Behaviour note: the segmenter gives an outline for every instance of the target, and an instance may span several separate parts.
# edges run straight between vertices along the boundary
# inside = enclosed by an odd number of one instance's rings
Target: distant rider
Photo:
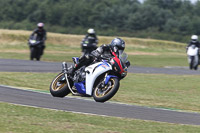
[[[193,35],[192,34],[191,39],[186,48],[187,50],[189,46],[194,45],[199,48],[200,48],[200,42],[198,40],[198,36],[197,35]]]
[[[98,38],[97,37],[94,29],[90,28],[90,30],[89,28],[85,37],[84,37],[81,43],[82,52],[85,53],[89,53],[97,48],[98,40]],[[86,40],[88,43],[87,47],[84,47],[84,44]]]
[[[46,46],[45,45],[45,40],[47,39],[46,34],[46,30],[44,28],[44,23],[41,23],[41,22],[37,24],[37,28],[34,30],[30,36],[30,38],[35,35],[36,35],[37,39],[36,37],[36,40],[41,42],[39,44],[41,47],[41,55],[43,55],[43,52]]]
[[[92,54],[84,54],[80,57],[78,62],[73,61],[75,62],[75,64],[69,72],[69,74],[72,78],[73,76],[75,71],[82,67],[83,66],[87,66],[91,64],[95,59],[106,58],[114,57],[113,52],[118,56],[123,53],[123,52],[125,48],[125,44],[124,40],[123,40],[119,38],[114,38],[116,39],[113,39],[111,43],[106,45],[107,44],[104,44],[99,47],[95,50],[90,53]]]
[[[198,36],[196,35],[192,35],[191,37],[191,41],[189,42],[186,48],[187,50],[189,46],[194,45],[199,48],[200,48],[200,44],[198,40]]]
[[[195,45],[196,47],[200,48],[200,42],[198,41],[198,36],[197,35],[193,35],[191,36],[191,41],[188,44],[186,48],[186,52],[187,52],[189,46],[190,47],[191,45]],[[200,52],[198,52],[199,58],[200,59]],[[199,61],[200,61],[200,60]],[[200,62],[199,63],[200,63]]]

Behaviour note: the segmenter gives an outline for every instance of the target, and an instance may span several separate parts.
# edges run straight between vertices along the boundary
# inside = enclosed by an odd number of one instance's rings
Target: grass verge
[[[200,126],[184,125],[164,123],[148,121],[137,120],[121,118],[107,117],[89,115],[79,114],[61,111],[29,107],[24,107],[0,102],[0,118],[1,116],[0,123],[0,133],[36,133],[34,132],[42,133],[72,133],[76,132],[77,133],[131,133],[135,132],[140,133],[166,133],[170,132],[177,133],[195,133],[200,131]]]
[[[125,52],[127,52],[132,65],[139,66],[163,67],[166,66],[187,66],[187,61],[186,57],[185,48],[186,44],[174,42],[157,40],[149,39],[142,39],[136,38],[120,37],[126,41],[126,47]],[[71,57],[76,56],[81,56],[80,43],[84,35],[70,35],[62,34],[48,33],[48,38],[46,42],[46,47],[44,55],[42,58],[43,61],[60,61],[58,62],[67,61],[71,61]],[[28,38],[31,33],[30,31],[14,30],[0,30],[0,58],[23,59],[29,60],[29,49],[27,43]],[[109,44],[114,37],[99,36],[99,46],[102,44]]]

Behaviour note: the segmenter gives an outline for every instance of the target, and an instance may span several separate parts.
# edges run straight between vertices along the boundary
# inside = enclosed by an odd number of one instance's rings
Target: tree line
[[[187,0],[146,0],[142,3],[137,0],[0,0],[0,28],[33,30],[38,22],[44,22],[47,31],[63,33],[78,34],[85,34],[88,28],[94,28],[97,32],[98,35],[123,36],[129,36],[170,40],[182,42],[188,41],[190,35],[195,34],[200,35],[200,1],[193,4]]]

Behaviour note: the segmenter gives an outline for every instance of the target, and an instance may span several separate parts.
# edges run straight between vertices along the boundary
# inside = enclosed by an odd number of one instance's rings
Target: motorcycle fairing
[[[109,67],[108,63],[105,61],[103,61],[103,62],[96,66],[93,70],[93,73],[98,67],[102,67],[106,69],[106,67]]]
[[[85,83],[85,81],[81,81],[83,82],[74,83],[74,85],[76,88],[78,93],[82,94],[86,94]],[[105,85],[107,85],[109,80],[111,80],[109,79],[113,77],[117,78],[117,76],[112,75],[108,75],[106,76]]]
[[[101,62],[99,62],[94,64],[87,67],[86,66],[85,72],[86,70],[86,83],[85,81],[86,87],[86,94],[88,95],[92,95],[93,86],[95,81],[97,77],[106,72],[110,70],[112,70],[112,66],[105,61]]]
[[[187,54],[190,56],[194,56],[198,54],[198,52],[199,48],[193,45],[192,44],[189,48],[188,46]]]
[[[190,45],[192,46],[188,47],[187,53],[188,57],[188,62],[190,65],[192,58],[194,58],[194,62],[193,62],[195,67],[196,65],[197,67],[199,60],[199,58],[198,54],[199,48],[194,45]]]
[[[74,85],[76,88],[78,93],[82,94],[86,94],[85,83],[85,81],[81,81],[83,82],[74,83]]]

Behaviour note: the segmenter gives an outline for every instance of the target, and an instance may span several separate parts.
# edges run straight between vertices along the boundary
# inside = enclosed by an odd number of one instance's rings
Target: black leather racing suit
[[[95,35],[97,34],[86,34],[86,35],[83,40],[82,39],[81,46],[82,52],[87,54],[90,53],[97,48],[98,40],[97,36]],[[87,46],[84,46],[86,41],[88,42]]]
[[[200,44],[199,41],[190,41],[187,46],[187,48],[192,45],[194,45],[199,48],[200,48]]]
[[[79,62],[76,64],[74,66],[70,72],[69,73],[72,77],[73,75],[73,73],[77,70],[83,66],[87,66],[91,64],[95,59],[103,58],[107,58],[113,56],[111,52],[111,49],[109,43],[108,45],[104,44],[102,45],[95,50],[90,53],[92,54],[84,54],[79,58]]]
[[[30,36],[31,37],[35,35],[36,35],[36,39],[37,41],[41,41],[39,45],[40,45],[42,50],[41,51],[41,55],[42,55],[44,50],[46,46],[45,45],[45,40],[47,39],[46,34],[46,30],[44,29],[40,29],[38,28],[34,30]]]

